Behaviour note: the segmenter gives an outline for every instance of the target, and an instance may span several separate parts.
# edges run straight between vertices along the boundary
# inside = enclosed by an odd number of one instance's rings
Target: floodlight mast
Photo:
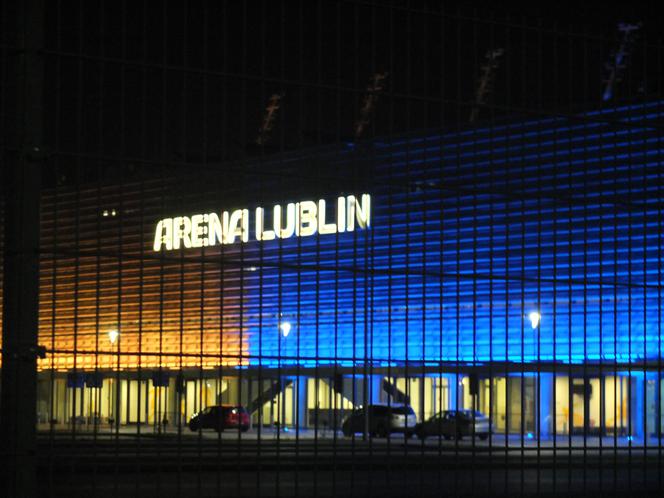
[[[266,106],[262,123],[260,127],[258,136],[255,142],[258,145],[265,145],[271,137],[271,132],[274,126],[278,112],[281,106],[281,101],[284,96],[283,94],[272,94],[270,97]]]
[[[389,74],[390,73],[385,72],[383,73],[375,73],[372,77],[368,86],[367,85],[366,93],[363,99],[362,106],[360,110],[360,116],[354,125],[355,139],[361,138],[365,130],[368,126],[375,109],[380,95],[384,92],[386,80]]]
[[[492,90],[495,73],[500,64],[500,59],[504,54],[504,49],[500,48],[488,50],[485,55],[485,61],[480,70],[480,75],[475,96],[474,102],[469,119],[469,123],[474,123],[479,115],[480,108],[485,105]]]
[[[633,50],[637,32],[642,27],[641,23],[632,24],[624,23],[619,23],[617,29],[622,34],[622,38],[619,47],[611,56],[610,61],[604,66],[608,74],[604,81],[605,85],[602,100],[606,102],[613,99],[617,83],[622,81],[627,64]]]

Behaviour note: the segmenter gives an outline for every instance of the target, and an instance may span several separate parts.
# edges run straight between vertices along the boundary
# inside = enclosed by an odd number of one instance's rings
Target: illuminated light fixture
[[[253,266],[249,266],[251,267],[247,267],[247,271],[253,272],[257,271],[257,267]]]
[[[539,326],[541,318],[541,314],[537,311],[533,311],[528,315],[529,321],[530,319],[532,329],[536,329]]]
[[[107,210],[109,209],[104,209],[102,212],[102,216],[105,217],[111,216],[114,217],[116,216],[117,212],[115,209]]]
[[[280,330],[283,336],[284,337],[288,337],[292,327],[290,322],[282,322],[279,327]]]
[[[117,329],[113,329],[108,332],[108,336],[109,340],[112,345],[116,343],[116,342],[119,337],[119,332]]]

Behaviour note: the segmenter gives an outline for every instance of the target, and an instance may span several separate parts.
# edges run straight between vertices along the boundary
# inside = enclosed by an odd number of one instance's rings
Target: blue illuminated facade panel
[[[375,366],[399,365],[409,362],[426,366],[449,362],[630,363],[662,359],[662,238],[661,234],[664,173],[662,140],[647,124],[664,116],[664,105],[657,103],[583,115],[575,119],[552,118],[446,135],[372,144],[372,182],[366,189],[372,196],[371,230],[265,242],[247,248],[247,261],[255,260],[257,271],[246,272],[246,336],[252,365],[351,366],[370,362]],[[330,163],[353,160],[356,149],[336,152]],[[528,314],[539,312],[542,320],[533,328]],[[279,328],[285,321],[293,326],[286,338]]]

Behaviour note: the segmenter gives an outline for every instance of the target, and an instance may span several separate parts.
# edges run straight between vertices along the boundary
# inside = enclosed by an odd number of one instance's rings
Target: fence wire
[[[648,495],[662,491],[664,404],[662,291],[664,176],[661,13],[636,6],[595,11],[582,5],[567,13],[548,6],[530,7],[519,13],[426,2],[317,1],[311,2],[76,2],[28,0],[2,3],[1,182],[2,379],[0,412],[5,496],[417,496]]]

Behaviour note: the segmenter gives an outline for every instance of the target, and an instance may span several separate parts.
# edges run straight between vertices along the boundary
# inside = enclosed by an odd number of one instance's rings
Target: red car
[[[191,431],[197,431],[206,428],[213,429],[220,432],[226,429],[239,429],[243,432],[248,430],[250,421],[248,412],[242,405],[217,405],[207,407],[203,410],[193,415],[189,422],[189,427]]]

